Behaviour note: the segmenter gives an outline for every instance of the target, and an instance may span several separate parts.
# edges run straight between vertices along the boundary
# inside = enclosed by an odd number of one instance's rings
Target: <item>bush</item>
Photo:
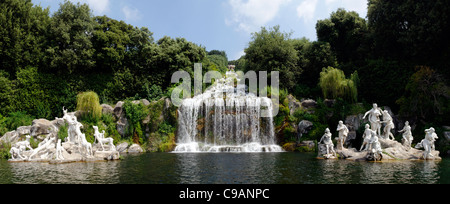
[[[15,130],[19,127],[24,126],[29,126],[31,125],[34,118],[26,113],[27,112],[11,112],[13,113],[9,113],[8,117],[7,117],[3,119],[2,120],[0,116],[0,121],[3,120],[3,122],[2,124],[4,124],[3,128],[1,127],[2,125],[0,124],[0,129],[3,129],[3,132],[5,128],[9,131]]]
[[[82,120],[93,121],[97,121],[101,118],[102,114],[102,108],[99,103],[99,99],[98,95],[94,92],[85,92],[77,95],[77,110],[82,112],[81,113]]]
[[[65,124],[59,128],[58,137],[58,139],[61,139],[61,141],[65,141],[65,138],[69,137],[68,136],[68,124]]]
[[[148,108],[141,103],[135,104],[130,101],[131,100],[127,100],[124,102],[123,109],[125,110],[126,118],[128,119],[129,125],[129,126],[126,132],[127,135],[132,135],[133,139],[134,142],[142,144],[143,142],[143,137],[144,135],[141,127],[141,123],[149,113],[149,112]]]
[[[319,85],[322,89],[323,94],[325,98],[333,99],[342,98],[348,100],[352,102],[356,102],[358,93],[357,89],[357,85],[359,82],[359,78],[357,72],[353,73],[350,79],[346,79],[345,75],[343,71],[332,67],[328,67],[321,72],[320,75]]]

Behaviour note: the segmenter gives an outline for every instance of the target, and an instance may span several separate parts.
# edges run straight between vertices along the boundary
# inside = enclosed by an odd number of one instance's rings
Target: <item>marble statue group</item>
[[[113,138],[105,138],[105,132],[100,133],[97,126],[93,126],[95,133],[94,135],[95,139],[94,143],[90,143],[86,138],[86,134],[82,133],[81,129],[83,126],[77,119],[74,113],[68,113],[68,110],[63,108],[64,115],[62,119],[68,126],[68,134],[64,141],[56,134],[48,134],[44,140],[37,145],[39,146],[33,149],[30,144],[30,135],[27,135],[25,141],[18,142],[11,147],[10,152],[12,159],[9,161],[68,161],[66,162],[75,161],[93,161],[106,159],[109,160],[114,160],[119,158],[119,153],[117,152],[113,142]]]
[[[346,125],[341,121],[339,121],[336,131],[338,132],[337,143],[337,147],[335,151],[332,138],[332,134],[329,128],[326,129],[324,134],[318,144],[319,157],[327,159],[333,158],[337,158],[337,153],[342,156],[347,157],[363,157],[367,160],[374,161],[381,161],[384,156],[388,155],[393,158],[398,158],[395,156],[408,159],[421,159],[428,160],[438,158],[438,153],[435,149],[435,142],[438,138],[434,128],[425,129],[425,138],[413,148],[412,147],[413,137],[411,127],[408,121],[406,121],[403,129],[397,132],[402,133],[402,143],[397,142],[392,132],[395,128],[392,116],[391,116],[387,110],[380,109],[377,104],[373,104],[372,109],[366,112],[363,117],[363,120],[367,119],[368,123],[365,126],[364,132],[362,136],[362,144],[359,150],[354,149],[350,150],[344,147],[349,131]],[[423,152],[419,150],[423,148]]]

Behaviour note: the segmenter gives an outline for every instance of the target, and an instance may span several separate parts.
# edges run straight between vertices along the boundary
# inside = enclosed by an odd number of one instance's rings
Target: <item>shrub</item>
[[[65,138],[69,137],[68,136],[68,124],[65,124],[59,128],[58,137],[58,139],[61,139],[61,141],[65,141]]]
[[[357,89],[357,85],[359,82],[359,78],[357,72],[353,73],[350,79],[346,79],[345,75],[343,71],[332,67],[328,67],[321,72],[320,75],[319,85],[322,89],[323,94],[325,98],[333,99],[342,98],[353,102],[357,102],[357,96],[358,92]]]
[[[143,137],[144,135],[141,127],[141,123],[149,113],[148,108],[141,103],[135,104],[130,101],[131,100],[127,100],[124,102],[123,109],[125,110],[126,118],[128,119],[129,125],[128,129],[126,132],[127,135],[132,135],[133,137],[133,141],[136,143],[140,142],[138,143],[142,144],[143,142]]]
[[[77,110],[81,112],[81,116],[83,120],[92,121],[97,121],[101,118],[102,114],[102,108],[100,105],[99,100],[99,96],[94,92],[85,92],[77,95]]]
[[[13,113],[9,113],[8,117],[4,118],[3,121],[4,127],[2,128],[0,124],[0,129],[3,129],[6,128],[8,132],[9,131],[15,130],[19,127],[24,126],[29,126],[31,125],[34,118],[26,113],[27,112],[11,112]],[[0,120],[2,120],[1,117]]]

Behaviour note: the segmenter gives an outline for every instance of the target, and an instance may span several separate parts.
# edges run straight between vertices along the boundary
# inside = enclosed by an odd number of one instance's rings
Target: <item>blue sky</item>
[[[367,16],[367,0],[362,0],[69,0],[73,2],[88,3],[94,15],[106,15],[114,19],[123,20],[130,25],[141,27],[148,27],[156,41],[164,36],[177,37],[183,37],[190,41],[205,47],[209,50],[225,50],[230,60],[237,59],[241,56],[251,40],[251,33],[259,31],[262,26],[269,27],[280,25],[281,31],[292,32],[292,38],[298,38],[305,37],[311,40],[316,40],[315,24],[318,20],[328,18],[331,12],[341,8],[358,12],[362,18]],[[51,13],[55,12],[63,0],[31,0],[35,4],[50,8]]]

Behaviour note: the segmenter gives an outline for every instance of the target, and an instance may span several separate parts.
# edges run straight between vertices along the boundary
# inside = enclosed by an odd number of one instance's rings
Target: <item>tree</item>
[[[350,79],[346,79],[345,75],[343,71],[332,67],[327,67],[329,68],[324,68],[320,75],[320,80],[319,85],[322,89],[323,94],[325,98],[334,99],[341,98],[352,102],[356,102],[358,93],[357,89],[357,85],[359,80],[357,72],[353,73]]]
[[[206,55],[205,49],[193,43],[188,41],[184,38],[178,38],[174,39],[166,36],[157,41],[158,48],[155,55],[153,59],[155,63],[154,69],[152,71],[153,75],[152,77],[152,81],[156,81],[160,80],[158,84],[162,85],[164,87],[170,86],[171,82],[171,78],[172,74],[179,70],[183,70],[189,72],[193,76],[194,63],[198,62],[202,62]]]
[[[304,71],[300,77],[299,82],[308,86],[312,88],[317,86],[320,75],[322,69],[330,66],[334,67],[338,66],[335,55],[331,49],[330,44],[325,42],[306,42],[301,48],[297,48],[301,61],[301,66]]]
[[[448,102],[450,99],[450,87],[447,86],[443,77],[434,70],[429,67],[420,66],[422,67],[418,67],[418,71],[412,75],[406,87],[406,93],[396,102],[401,106],[400,113],[403,115],[409,117],[418,117],[423,122],[433,118],[433,121],[443,122],[447,122],[449,118],[448,114],[450,113],[450,105]]]
[[[82,73],[91,72],[95,65],[94,56],[95,50],[91,42],[95,25],[95,21],[93,20],[91,11],[88,5],[77,3],[77,6],[71,2],[66,0],[55,13],[53,16],[49,32],[50,45],[46,51],[47,58],[50,68],[49,72],[55,71],[62,74]]]
[[[252,33],[252,40],[249,44],[248,48],[245,49],[246,71],[267,71],[269,74],[273,71],[280,71],[280,79],[283,83],[279,84],[281,88],[293,89],[293,88],[296,83],[296,78],[302,73],[302,69],[298,65],[299,58],[292,42],[290,39],[291,34],[281,32],[279,26],[274,26],[268,30],[264,27],[262,27],[260,32]]]
[[[125,64],[131,64],[126,62],[129,58],[128,48],[131,44],[131,33],[134,28],[122,21],[118,21],[107,17],[108,16],[99,16],[94,18],[97,23],[97,25],[94,30],[92,39],[93,45],[96,51],[94,58],[96,62],[96,66],[98,71],[106,72],[111,72],[118,71]]]
[[[401,1],[377,0],[369,0],[368,15],[368,22],[369,28],[374,38],[374,54],[378,57],[400,60],[410,60],[418,64],[430,65],[437,64],[449,64],[450,39],[448,37],[450,33],[450,2],[446,0],[424,1],[405,0]],[[447,68],[447,66],[441,68]]]
[[[42,60],[44,56],[44,51],[47,41],[47,32],[50,21],[49,13],[49,9],[43,9],[38,6],[33,6],[30,0],[2,0],[0,4],[0,68],[8,72],[11,76],[15,76],[16,71],[27,66],[32,66],[36,67],[44,64]]]
[[[353,11],[347,11],[344,9],[339,9],[335,12],[332,12],[329,19],[321,20],[317,21],[316,28],[318,41],[322,42],[326,42],[330,43],[332,49],[336,54],[337,58],[340,63],[347,63],[351,61],[360,59],[364,56],[364,52],[362,52],[364,47],[366,36],[368,33],[367,24],[364,18],[359,17],[359,14]]]
[[[101,118],[102,114],[102,107],[100,106],[99,99],[97,93],[91,91],[89,92],[84,92],[77,95],[77,111],[81,111],[81,116],[85,119],[83,120],[97,121]]]

